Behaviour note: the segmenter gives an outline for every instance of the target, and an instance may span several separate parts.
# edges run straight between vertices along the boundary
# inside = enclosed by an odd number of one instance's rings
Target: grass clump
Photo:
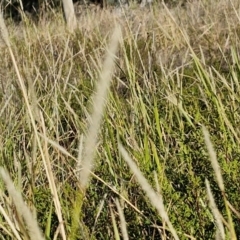
[[[6,29],[1,19],[2,38],[0,57],[0,75],[2,80],[0,94],[0,129],[2,133],[0,138],[1,174],[1,199],[0,236],[4,239],[33,239],[32,234],[33,229],[39,232],[39,238],[54,239],[209,239],[238,239],[240,234],[238,226],[239,218],[239,166],[238,162],[239,150],[238,112],[239,94],[239,25],[239,2],[220,0],[201,2],[197,1],[170,8],[163,4],[140,9],[133,6],[120,13],[111,8],[100,10],[94,8],[82,13],[78,20],[83,25],[73,33],[68,33],[60,14],[56,13],[50,21],[43,16],[37,24],[26,18],[19,26],[8,21]],[[29,226],[24,214],[17,207],[15,195],[22,201],[27,214],[34,225]],[[112,34],[117,25],[121,28]]]

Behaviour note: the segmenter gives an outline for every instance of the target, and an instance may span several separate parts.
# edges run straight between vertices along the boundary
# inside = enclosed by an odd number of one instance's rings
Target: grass
[[[0,235],[1,239],[60,239],[236,239],[240,237],[239,225],[239,169],[239,112],[240,86],[239,82],[240,68],[239,57],[240,7],[237,1],[193,1],[180,7],[173,6],[169,8],[163,4],[141,9],[132,6],[120,13],[111,8],[102,10],[95,8],[84,10],[78,18],[79,28],[73,33],[68,32],[59,11],[42,14],[38,24],[28,16],[18,25],[8,20],[4,23],[1,19],[0,68],[1,83],[0,88],[0,150],[1,178]]]

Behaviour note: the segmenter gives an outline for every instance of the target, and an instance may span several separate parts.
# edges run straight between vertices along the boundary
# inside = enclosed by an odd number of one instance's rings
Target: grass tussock
[[[0,17],[1,40],[0,45],[0,130],[1,198],[0,215],[0,239],[43,239],[238,239],[240,235],[239,220],[240,213],[239,198],[239,138],[240,65],[239,60],[240,6],[238,1],[190,1],[180,6],[163,4],[142,8],[132,5],[128,8],[116,8],[78,7],[78,28],[71,34],[66,28],[60,12],[43,13],[37,23],[31,16],[24,16],[22,23],[16,24]]]

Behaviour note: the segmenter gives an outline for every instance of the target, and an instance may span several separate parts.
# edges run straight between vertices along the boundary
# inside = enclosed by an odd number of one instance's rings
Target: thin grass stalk
[[[11,220],[2,206],[1,204],[0,207],[0,212],[3,216],[8,224],[8,225],[11,229],[14,235],[17,240],[22,240],[22,239],[19,234],[17,230],[14,226],[14,224]]]
[[[218,209],[213,196],[210,186],[209,182],[206,178],[205,182],[207,191],[207,194],[209,202],[210,207],[216,223],[218,234],[220,234],[221,238],[221,239],[225,239],[225,233],[223,223],[221,219],[221,215]]]
[[[9,239],[13,239],[13,234],[12,236],[11,232],[9,232],[7,228],[1,223],[0,222],[0,227],[2,231],[0,232],[6,232],[4,233],[8,234],[8,236],[12,237]]]
[[[227,201],[227,203],[232,212],[240,219],[240,212],[235,209],[230,203],[230,202]]]
[[[216,152],[215,152],[212,144],[210,138],[209,133],[203,125],[203,133],[205,142],[209,155],[212,166],[216,177],[217,182],[219,187],[223,194],[225,192],[224,185],[224,183],[221,172],[221,169],[217,160]]]
[[[93,97],[92,113],[89,119],[89,125],[85,140],[83,146],[83,150],[81,144],[78,152],[82,151],[82,154],[79,154],[78,159],[77,168],[78,175],[77,176],[81,187],[81,191],[76,193],[75,199],[72,210],[72,214],[71,239],[75,239],[77,231],[79,228],[79,219],[81,219],[81,212],[83,201],[89,180],[91,172],[94,162],[94,156],[96,151],[97,141],[97,136],[100,129],[102,117],[103,115],[106,102],[107,94],[110,86],[111,78],[113,72],[115,56],[117,51],[119,39],[121,39],[121,29],[117,26],[112,36],[106,56],[100,76],[100,79],[96,86],[96,92]],[[86,226],[82,225],[85,235],[90,235]]]
[[[233,218],[232,220],[231,212],[229,208],[228,203],[225,192],[224,183],[222,176],[221,171],[219,164],[217,160],[216,153],[214,149],[208,132],[206,128],[203,125],[203,133],[205,141],[206,146],[210,157],[211,164],[213,168],[217,182],[223,196],[225,206],[228,218],[229,230],[230,230],[231,238],[233,240],[237,239],[234,227]]]
[[[45,164],[46,172],[48,176],[48,180],[53,197],[54,202],[57,215],[58,216],[60,220],[59,222],[61,231],[62,231],[62,235],[64,233],[63,239],[64,237],[66,240],[66,236],[65,229],[63,232],[64,227],[63,226],[63,219],[62,214],[60,201],[59,199],[57,190],[54,178],[54,173],[53,175],[51,164],[49,155],[48,150],[48,146],[46,138],[46,128],[45,126],[43,117],[41,111],[40,113],[41,125],[43,133],[44,139],[45,139],[43,147],[44,157],[45,155],[44,161],[45,159]]]
[[[55,193],[57,192],[55,183],[52,181],[53,177],[52,175],[51,177],[52,171],[49,171],[49,167],[48,166],[47,161],[45,158],[44,152],[42,148],[40,139],[39,139],[37,127],[35,121],[35,120],[39,120],[34,118],[34,115],[31,106],[29,102],[29,101],[26,88],[22,77],[18,68],[16,60],[12,50],[7,29],[2,16],[2,13],[0,13],[0,25],[1,35],[3,38],[8,48],[14,67],[17,77],[18,83],[23,95],[28,113],[30,118],[33,129],[36,136],[36,138],[41,155],[44,165],[48,180],[50,185],[50,189],[52,193],[55,197],[53,198],[56,209],[56,210],[60,208],[58,206],[60,202],[57,194]],[[63,239],[66,240],[66,236],[65,229],[63,223],[63,218],[61,212],[57,212],[58,221],[59,221],[61,228],[61,234]]]
[[[92,113],[89,120],[89,127],[86,136],[83,151],[82,159],[79,159],[78,164],[77,170],[80,172],[79,177],[79,181],[83,190],[86,189],[87,185],[89,181],[89,177],[91,170],[93,167],[93,163],[94,155],[96,151],[97,140],[97,136],[100,128],[102,118],[104,111],[106,100],[107,95],[110,84],[114,66],[115,56],[117,51],[119,39],[121,39],[121,30],[117,27],[114,32],[112,36],[103,66],[102,71],[100,75],[100,79],[96,87],[96,92],[93,97]]]
[[[126,221],[124,215],[123,211],[121,207],[118,199],[115,200],[115,201],[119,215],[121,225],[120,225],[122,233],[122,236],[124,240],[129,240],[127,229]]]
[[[163,221],[165,221],[168,227],[174,238],[174,239],[179,240],[177,233],[172,224],[165,209],[163,202],[163,199],[161,195],[156,193],[153,189],[148,182],[129,155],[123,146],[119,143],[119,150],[124,159],[127,163],[137,179],[142,188],[146,193],[152,204],[157,210]]]
[[[120,237],[116,222],[116,221],[112,208],[110,208],[111,217],[112,221],[113,227],[115,238],[115,240],[120,240]]]
[[[107,194],[104,194],[103,199],[101,200],[99,205],[98,208],[95,219],[94,224],[92,228],[91,238],[89,239],[93,239],[94,234],[93,236],[94,232],[95,234],[95,229],[97,225],[97,222],[99,218],[100,214],[102,211],[106,200]]]
[[[31,212],[27,206],[26,206],[24,201],[20,193],[16,189],[8,173],[1,166],[0,171],[0,175],[3,180],[5,184],[9,194],[12,198],[14,204],[19,215],[22,216],[26,225],[27,231],[31,240],[43,240],[44,238],[39,227],[37,222],[34,218]]]

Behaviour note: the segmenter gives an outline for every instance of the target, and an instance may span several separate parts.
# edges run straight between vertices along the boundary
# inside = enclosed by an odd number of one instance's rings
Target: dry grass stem
[[[221,215],[218,209],[213,196],[210,186],[209,182],[206,178],[205,185],[206,183],[207,194],[209,202],[210,207],[216,223],[218,234],[220,234],[221,238],[221,239],[225,239],[225,233],[223,223],[221,219]]]
[[[0,174],[12,199],[19,215],[22,216],[25,222],[28,233],[31,240],[43,240],[44,238],[39,228],[37,221],[33,216],[31,212],[27,206],[26,206],[22,197],[20,193],[16,190],[12,181],[8,173],[2,168],[0,168]],[[14,234],[17,236],[19,235]]]
[[[39,149],[41,153],[42,158],[47,176],[49,182],[50,188],[54,197],[53,199],[56,207],[57,214],[61,228],[61,234],[63,239],[66,239],[66,235],[61,212],[60,202],[58,197],[56,187],[54,181],[53,175],[51,169],[51,165],[46,157],[47,152],[46,141],[45,142],[45,153],[41,145],[41,143],[38,134],[38,130],[36,124],[36,122],[40,119],[35,119],[34,116],[36,117],[39,114],[33,114],[32,109],[32,108],[29,101],[26,87],[23,79],[20,73],[15,56],[14,55],[10,44],[9,39],[6,39],[8,48],[10,53],[12,62],[13,62],[14,68],[17,75],[17,79],[25,101],[27,111],[29,115],[33,129],[35,134]],[[0,18],[1,29],[5,25],[3,19]],[[9,35],[6,33],[8,33],[7,28],[4,28],[3,36]],[[42,123],[44,127],[44,120],[42,119],[41,118],[42,122]],[[33,90],[33,86],[31,86],[32,88],[32,94],[34,93]]]
[[[115,201],[119,215],[121,226],[122,235],[124,240],[129,240],[129,238],[127,230],[127,226],[123,211],[123,210],[120,204],[118,199],[115,200]]]
[[[50,188],[53,198],[54,204],[56,209],[56,213],[59,221],[60,231],[63,239],[67,239],[64,224],[62,214],[60,201],[58,195],[58,193],[54,178],[54,175],[52,171],[52,168],[48,151],[48,143],[46,135],[46,128],[44,122],[43,116],[41,112],[39,113],[41,120],[41,124],[43,132],[44,139],[43,152],[43,157],[44,155],[43,161],[45,168],[46,173],[47,175]]]
[[[209,133],[205,127],[203,127],[203,133],[205,141],[206,146],[209,154],[211,163],[214,170],[214,171],[218,185],[220,189],[222,192],[223,193],[225,192],[224,188],[224,184],[222,176],[220,167],[218,162],[217,159],[216,153],[213,147],[212,143],[210,139]]]
[[[3,216],[6,220],[12,231],[14,235],[17,240],[22,240],[22,239],[19,234],[15,226],[14,225],[14,224],[11,220],[2,206],[0,204],[0,211]]]
[[[174,238],[174,239],[179,240],[179,238],[176,232],[169,219],[168,215],[166,211],[163,203],[163,199],[161,195],[156,193],[153,189],[149,184],[145,177],[143,175],[134,162],[130,157],[127,152],[121,144],[119,144],[119,150],[124,159],[127,163],[137,179],[142,188],[146,193],[152,204],[157,210],[159,214],[163,220],[167,225]]]
[[[83,152],[82,159],[79,163],[78,169],[81,169],[79,179],[82,189],[85,189],[88,183],[89,179],[90,172],[93,166],[93,160],[96,149],[97,137],[100,127],[101,121],[105,106],[106,102],[107,93],[110,85],[111,78],[113,71],[115,59],[119,41],[121,38],[121,30],[118,26],[114,32],[110,41],[109,49],[107,51],[105,60],[103,64],[102,70],[99,81],[96,86],[96,92],[93,98],[92,114],[89,120],[89,128],[85,140]]]

